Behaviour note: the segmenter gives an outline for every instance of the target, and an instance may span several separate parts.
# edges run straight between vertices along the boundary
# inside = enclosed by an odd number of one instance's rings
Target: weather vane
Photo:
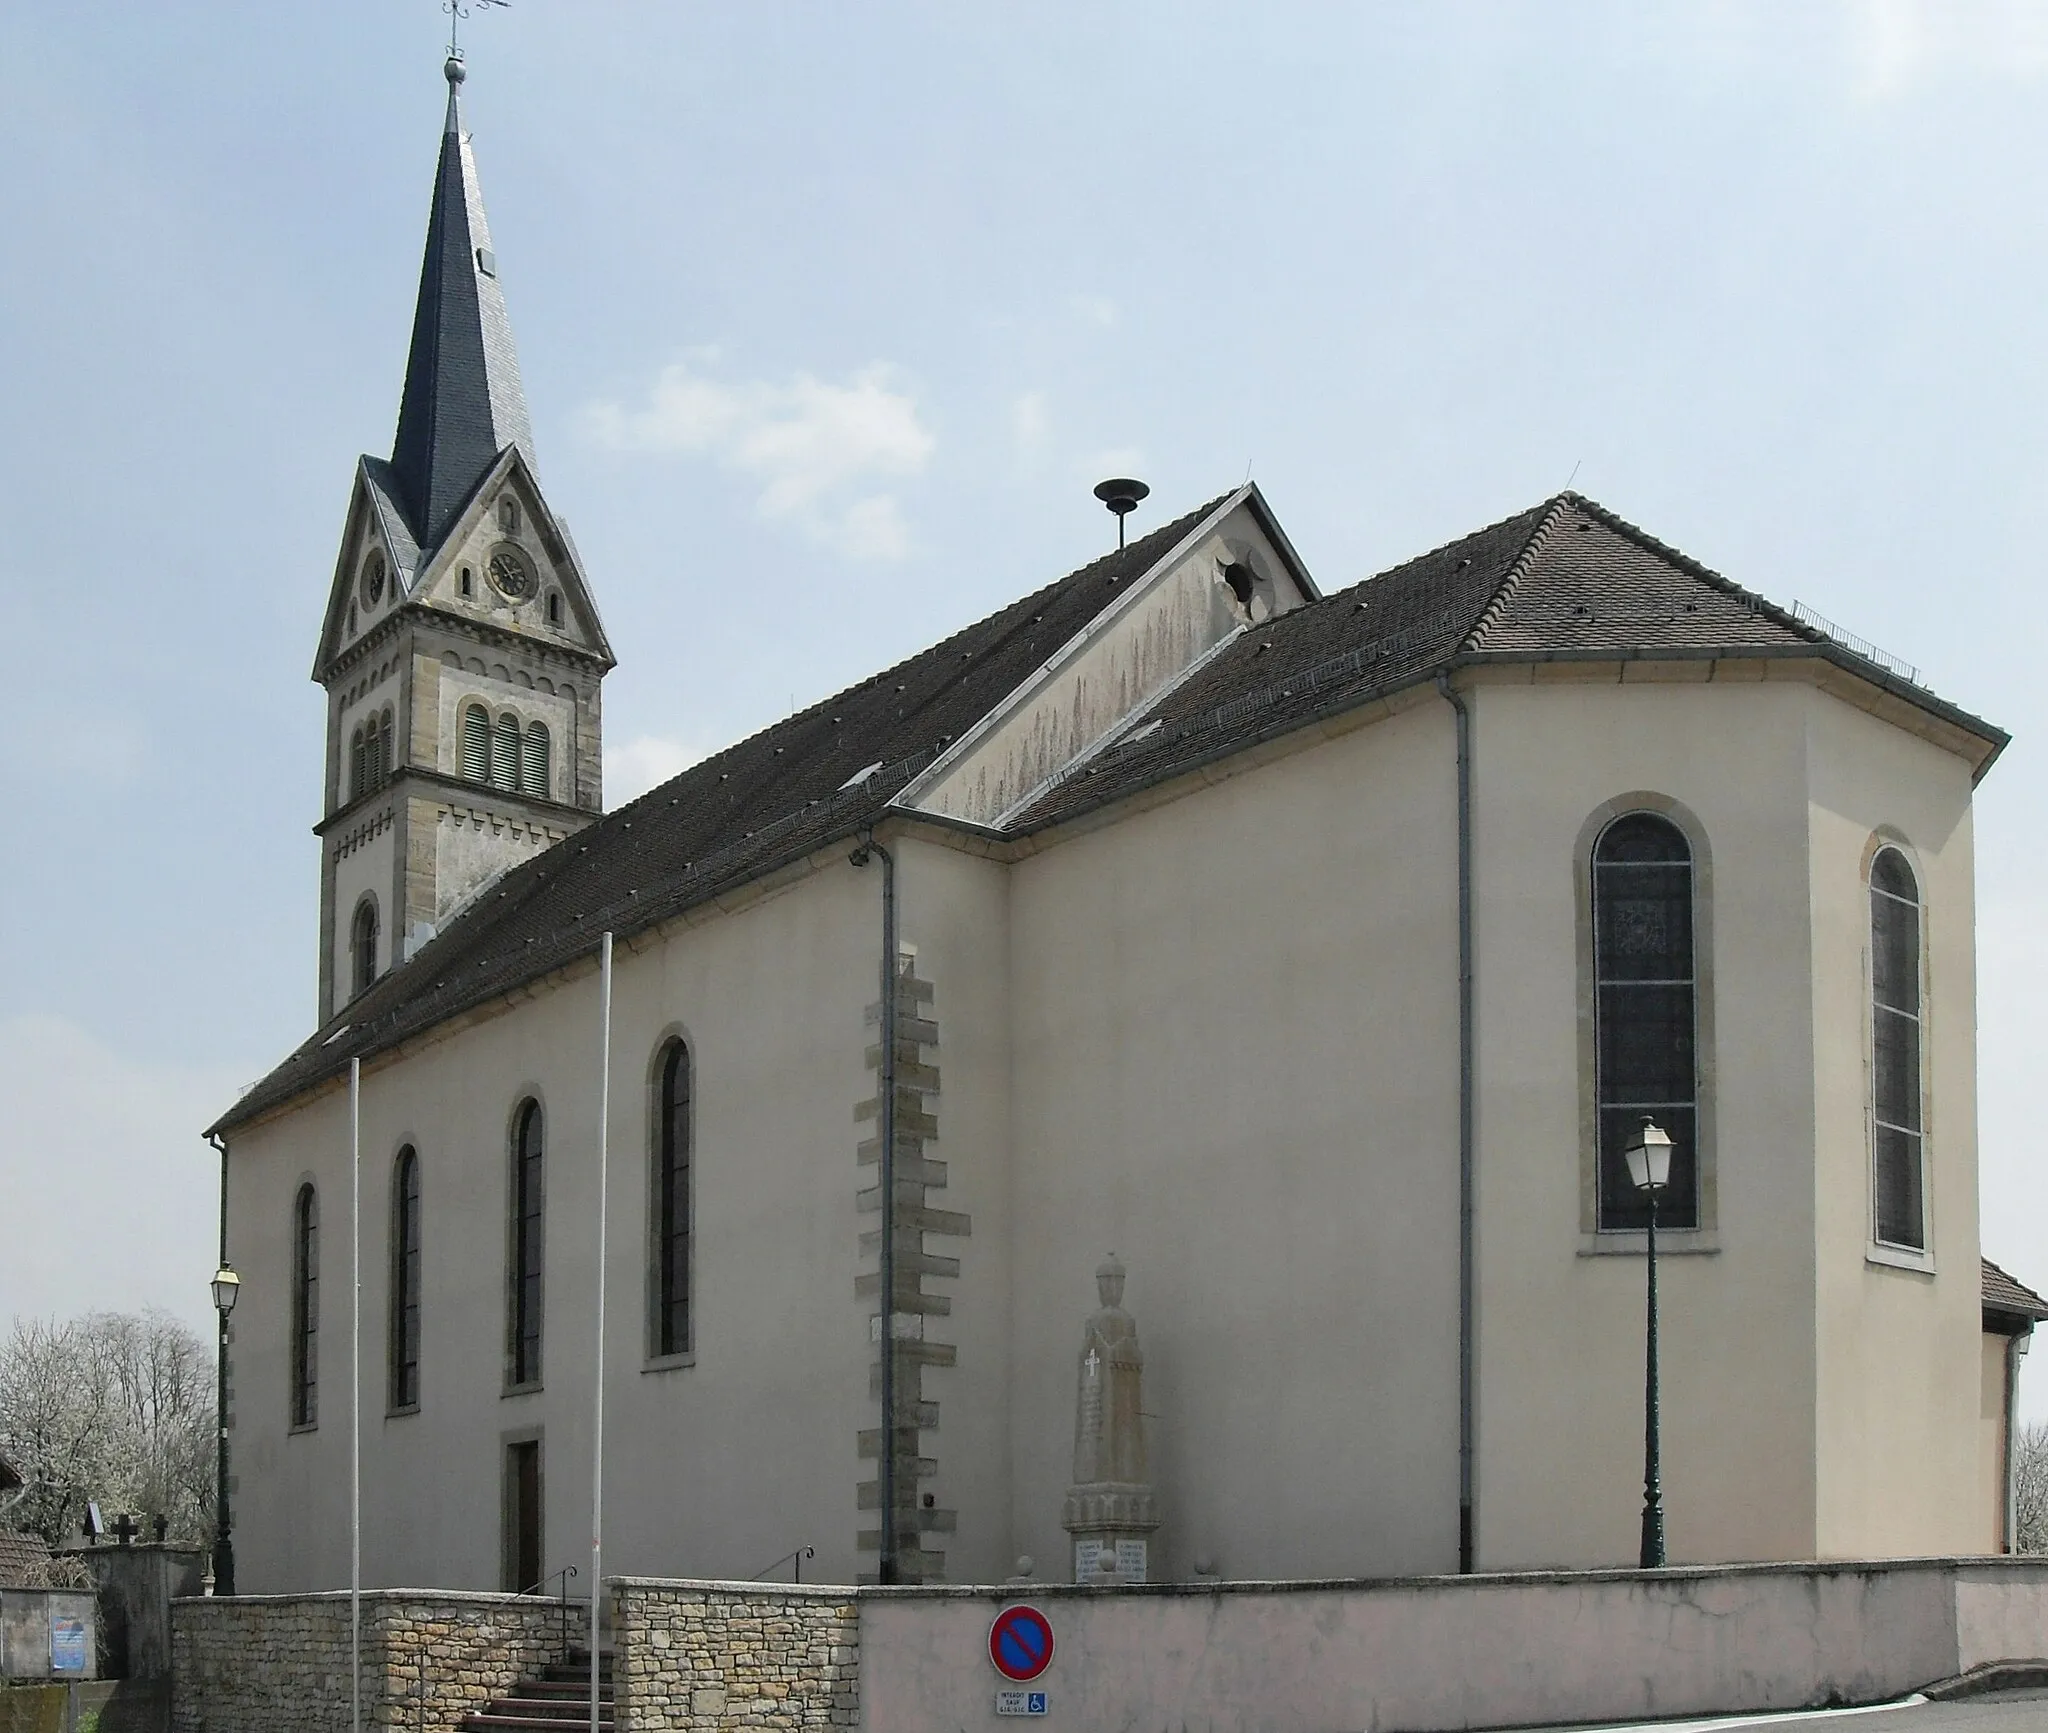
[[[441,0],[441,10],[451,17],[451,39],[448,49],[450,58],[457,61],[463,59],[459,44],[459,24],[476,10],[486,10],[496,7],[509,7],[511,0]]]

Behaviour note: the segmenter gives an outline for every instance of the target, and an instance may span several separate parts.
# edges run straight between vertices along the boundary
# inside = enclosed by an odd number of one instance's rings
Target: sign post
[[[1052,1661],[1056,1642],[1049,1620],[1037,1607],[1018,1603],[1000,1611],[990,1627],[987,1644],[990,1662],[999,1675],[1014,1687],[1026,1687],[1043,1675]],[[996,1691],[994,1709],[998,1715],[1042,1716],[1048,1714],[1048,1694],[1042,1690],[1007,1688]]]

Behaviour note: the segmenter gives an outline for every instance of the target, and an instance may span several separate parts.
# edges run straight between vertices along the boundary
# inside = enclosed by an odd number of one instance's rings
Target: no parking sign
[[[988,1651],[991,1664],[1005,1679],[1021,1684],[1038,1678],[1051,1663],[1055,1646],[1052,1628],[1044,1614],[1031,1605],[1019,1604],[1002,1609],[989,1628]]]

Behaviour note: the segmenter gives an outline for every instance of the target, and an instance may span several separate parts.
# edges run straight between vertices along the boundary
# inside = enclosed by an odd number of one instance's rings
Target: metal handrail
[[[815,1557],[815,1548],[809,1544],[779,1558],[749,1577],[747,1581],[760,1581],[785,1564],[794,1563],[793,1581],[801,1583],[802,1560]]]
[[[573,1563],[553,1573],[527,1588],[517,1591],[514,1598],[525,1598],[539,1595],[549,1584],[559,1580],[561,1584],[559,1599],[559,1636],[562,1660],[566,1663],[571,1652],[568,1640],[567,1610],[568,1606],[568,1580],[580,1574]],[[595,1608],[593,1604],[593,1626],[595,1617]],[[595,1640],[593,1629],[593,1645]]]

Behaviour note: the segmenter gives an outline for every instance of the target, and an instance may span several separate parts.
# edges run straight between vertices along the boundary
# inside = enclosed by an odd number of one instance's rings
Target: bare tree
[[[2012,1550],[2019,1553],[2048,1553],[2048,1423],[2035,1422],[2016,1427],[2011,1446],[2013,1527]]]
[[[211,1528],[214,1485],[214,1382],[210,1347],[189,1328],[162,1312],[97,1313],[69,1321],[18,1320],[0,1348],[0,1446],[22,1472],[28,1485],[8,1515],[11,1523],[58,1544],[78,1537],[87,1501],[97,1501],[107,1513],[130,1512],[143,1519],[162,1514],[180,1539],[203,1537]]]

